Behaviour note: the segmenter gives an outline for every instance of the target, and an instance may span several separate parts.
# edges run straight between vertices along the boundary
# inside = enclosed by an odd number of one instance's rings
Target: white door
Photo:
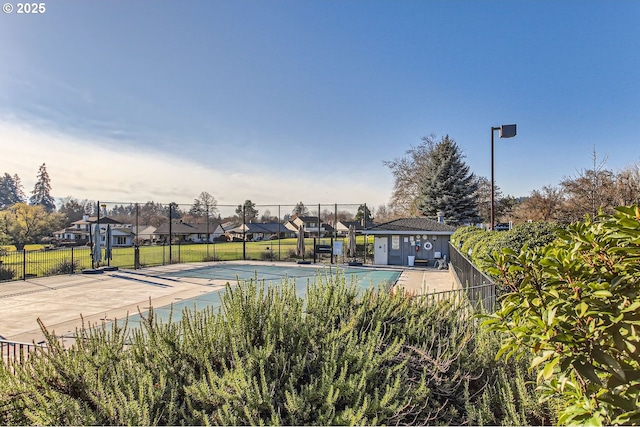
[[[381,265],[388,265],[388,239],[386,236],[382,237],[377,237],[377,235],[374,239],[374,264]]]

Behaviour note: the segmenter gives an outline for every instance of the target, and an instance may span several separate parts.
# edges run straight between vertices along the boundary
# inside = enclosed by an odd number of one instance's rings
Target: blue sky
[[[32,189],[38,166],[46,161],[55,195],[125,202],[147,200],[189,202],[201,191],[209,191],[220,203],[237,204],[248,198],[259,203],[366,203],[373,207],[387,202],[392,192],[392,176],[382,161],[396,159],[425,135],[450,136],[460,145],[474,174],[490,177],[490,126],[518,123],[518,137],[496,141],[496,182],[507,195],[522,196],[592,166],[592,150],[614,170],[639,161],[640,111],[640,2],[634,1],[309,1],[170,1],[58,0],[46,2],[46,12],[40,15],[0,14],[0,172],[19,173],[28,192]]]

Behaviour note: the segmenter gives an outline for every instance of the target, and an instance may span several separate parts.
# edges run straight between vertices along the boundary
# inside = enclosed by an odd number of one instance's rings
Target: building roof
[[[192,224],[183,222],[173,222],[171,226],[171,235],[207,234],[207,223],[196,223]],[[154,234],[161,235],[169,234],[169,223],[165,223],[157,227]],[[214,232],[220,224],[217,222],[209,222],[209,234],[213,234]]]
[[[71,223],[74,224],[81,224],[79,225],[86,224],[96,224],[98,219],[97,216],[92,216],[87,218],[87,220],[82,219]],[[109,224],[118,225],[123,224],[122,222],[118,221],[107,216],[101,216],[100,219],[100,224]]]
[[[453,233],[456,229],[456,227],[425,218],[401,218],[384,223],[372,226],[363,230],[364,234],[409,234],[424,233],[446,235],[454,234]]]
[[[246,224],[248,227],[247,233],[270,233],[272,234],[280,232],[284,232],[289,231],[284,224],[277,222],[272,222],[268,223],[250,223]]]
[[[339,221],[336,228],[339,230],[348,230],[351,225],[353,225],[357,231],[362,230],[365,228],[370,228],[374,226],[375,225],[372,221],[367,221],[365,226],[363,226],[361,221]]]

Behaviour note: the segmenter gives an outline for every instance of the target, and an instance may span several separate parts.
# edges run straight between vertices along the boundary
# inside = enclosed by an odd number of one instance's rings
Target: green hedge
[[[456,230],[451,238],[451,243],[470,259],[475,266],[486,274],[490,275],[490,271],[494,264],[490,256],[495,252],[500,253],[504,250],[510,250],[519,251],[524,247],[534,248],[541,247],[552,242],[556,239],[556,232],[561,229],[559,224],[551,222],[541,222],[521,223],[508,231],[492,232],[473,226],[462,227]]]

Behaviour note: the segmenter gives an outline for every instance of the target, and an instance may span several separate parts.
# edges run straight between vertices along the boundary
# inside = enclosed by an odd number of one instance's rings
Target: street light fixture
[[[491,127],[491,190],[490,223],[491,227],[490,230],[493,231],[495,226],[494,205],[494,138],[494,131],[499,130],[500,132],[500,138],[510,138],[516,136],[516,124],[511,124],[509,125],[504,125],[496,127]]]

